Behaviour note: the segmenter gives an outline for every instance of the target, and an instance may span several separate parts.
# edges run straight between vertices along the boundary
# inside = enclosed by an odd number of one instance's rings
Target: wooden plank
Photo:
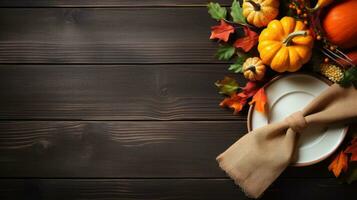
[[[159,7],[168,6],[202,6],[200,7],[206,6],[207,3],[211,1],[207,0],[179,0],[181,1],[173,0],[134,0],[136,1],[130,0],[99,0],[101,1],[95,0],[60,0],[62,1],[54,0],[38,0],[34,1],[22,0],[2,0],[0,3],[0,7],[126,7],[149,6],[161,6]],[[214,2],[218,2],[224,5],[230,5],[231,0],[218,0]]]
[[[0,162],[0,177],[153,177],[182,177],[225,176],[218,168],[214,159],[217,154],[230,144],[231,138],[238,137],[240,132],[245,132],[246,126],[244,122],[142,122],[129,122],[0,122]]]
[[[35,121],[31,122],[1,121],[0,126],[0,177],[97,177],[117,178],[134,177],[217,177],[227,177],[219,168],[215,160],[216,156],[227,148],[246,132],[246,122],[226,121],[218,121],[194,122],[190,121],[174,122],[147,121],[143,122],[119,121],[115,122],[103,121],[72,122],[68,121],[63,122],[53,121]],[[313,166],[301,168],[291,167],[281,177],[333,177],[327,169],[328,163],[324,162]]]
[[[210,18],[205,7],[199,8],[77,8],[0,8],[0,63],[130,63],[218,63],[214,55],[218,45],[209,40],[210,26],[216,23]]]
[[[223,98],[218,93],[214,85],[215,81],[221,79],[228,74],[226,65],[216,65],[201,64],[199,65],[115,65],[111,66],[103,65],[0,65],[0,108],[1,112],[0,119],[45,119],[108,120],[166,120],[211,119],[215,120],[230,119],[245,119],[246,113],[235,117],[231,111],[222,109],[218,105]],[[244,85],[242,76],[238,76],[240,83]]]
[[[213,200],[222,199],[227,200],[248,199],[241,190],[236,187],[232,181],[224,179],[120,179],[35,179],[3,180],[0,180],[0,197],[2,200],[27,199],[69,199],[104,199],[108,200],[115,199],[131,199],[146,200],[151,199],[160,200],[168,199],[172,200],[191,199],[198,199]],[[346,200],[355,199],[355,190],[356,184],[347,185],[338,183],[336,179],[281,179],[271,186],[265,193],[261,200],[277,200],[281,199],[298,200],[314,200],[318,199],[331,200],[342,199]]]

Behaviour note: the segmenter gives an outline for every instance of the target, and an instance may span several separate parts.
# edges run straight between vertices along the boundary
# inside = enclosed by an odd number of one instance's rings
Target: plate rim
[[[263,85],[263,89],[267,87],[276,81],[286,77],[289,76],[300,75],[304,75],[311,76],[320,80],[324,82],[329,86],[330,86],[334,83],[325,77],[316,73],[300,72],[297,72],[293,73],[289,73],[279,74],[273,77],[273,78]],[[330,151],[330,152],[318,159],[309,162],[299,163],[291,163],[290,166],[300,167],[312,165],[322,161],[327,158],[336,151],[341,144],[343,142],[349,128],[349,126],[345,126],[343,133],[342,139],[335,148]],[[254,104],[251,104],[248,111],[247,122],[247,126],[248,132],[252,132],[252,115],[254,111]]]

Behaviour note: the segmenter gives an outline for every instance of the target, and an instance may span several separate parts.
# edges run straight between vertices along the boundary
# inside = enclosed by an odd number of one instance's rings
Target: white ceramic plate
[[[304,108],[314,97],[318,96],[321,92],[329,87],[327,82],[314,76],[306,74],[292,74],[275,78],[267,85],[265,89],[268,99],[269,114],[266,116],[254,110],[252,106],[250,108],[248,118],[248,129],[251,130],[265,125],[269,123],[282,120],[289,115]],[[292,165],[297,166],[304,166],[316,163],[324,159],[334,152],[343,140],[348,128],[340,124],[338,125],[329,126],[327,129],[322,127],[309,127],[300,135],[298,143],[298,149],[296,158]]]

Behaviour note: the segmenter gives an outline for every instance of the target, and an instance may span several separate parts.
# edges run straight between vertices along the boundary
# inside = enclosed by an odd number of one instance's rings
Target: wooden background
[[[145,199],[225,199],[247,199],[244,195],[225,175],[217,166],[215,157],[246,132],[246,112],[239,116],[233,116],[231,112],[220,109],[218,105],[221,98],[212,83],[227,74],[227,64],[219,62],[214,58],[217,45],[208,40],[210,26],[216,23],[209,18],[205,7],[206,1],[194,0],[61,0],[0,0],[0,183],[0,199]],[[319,164],[302,168],[288,168],[261,199],[351,199],[357,185],[340,185],[326,169],[328,160]],[[227,6],[231,0],[219,1]],[[240,76],[240,83],[245,81]]]

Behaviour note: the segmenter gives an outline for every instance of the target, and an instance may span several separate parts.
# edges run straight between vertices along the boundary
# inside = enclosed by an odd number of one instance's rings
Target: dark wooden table
[[[221,98],[212,83],[227,74],[227,64],[219,62],[214,58],[216,45],[208,40],[209,27],[215,23],[208,16],[204,1],[196,0],[61,0],[0,0],[0,199],[66,199],[218,199],[246,199],[244,195],[217,166],[214,157],[246,132],[246,112],[237,117],[217,106]],[[326,169],[329,160],[313,166],[301,168],[288,168],[266,193],[263,199],[349,199],[356,190],[356,185],[341,185]],[[221,1],[227,5],[231,0]],[[245,81],[240,76],[240,83]]]

